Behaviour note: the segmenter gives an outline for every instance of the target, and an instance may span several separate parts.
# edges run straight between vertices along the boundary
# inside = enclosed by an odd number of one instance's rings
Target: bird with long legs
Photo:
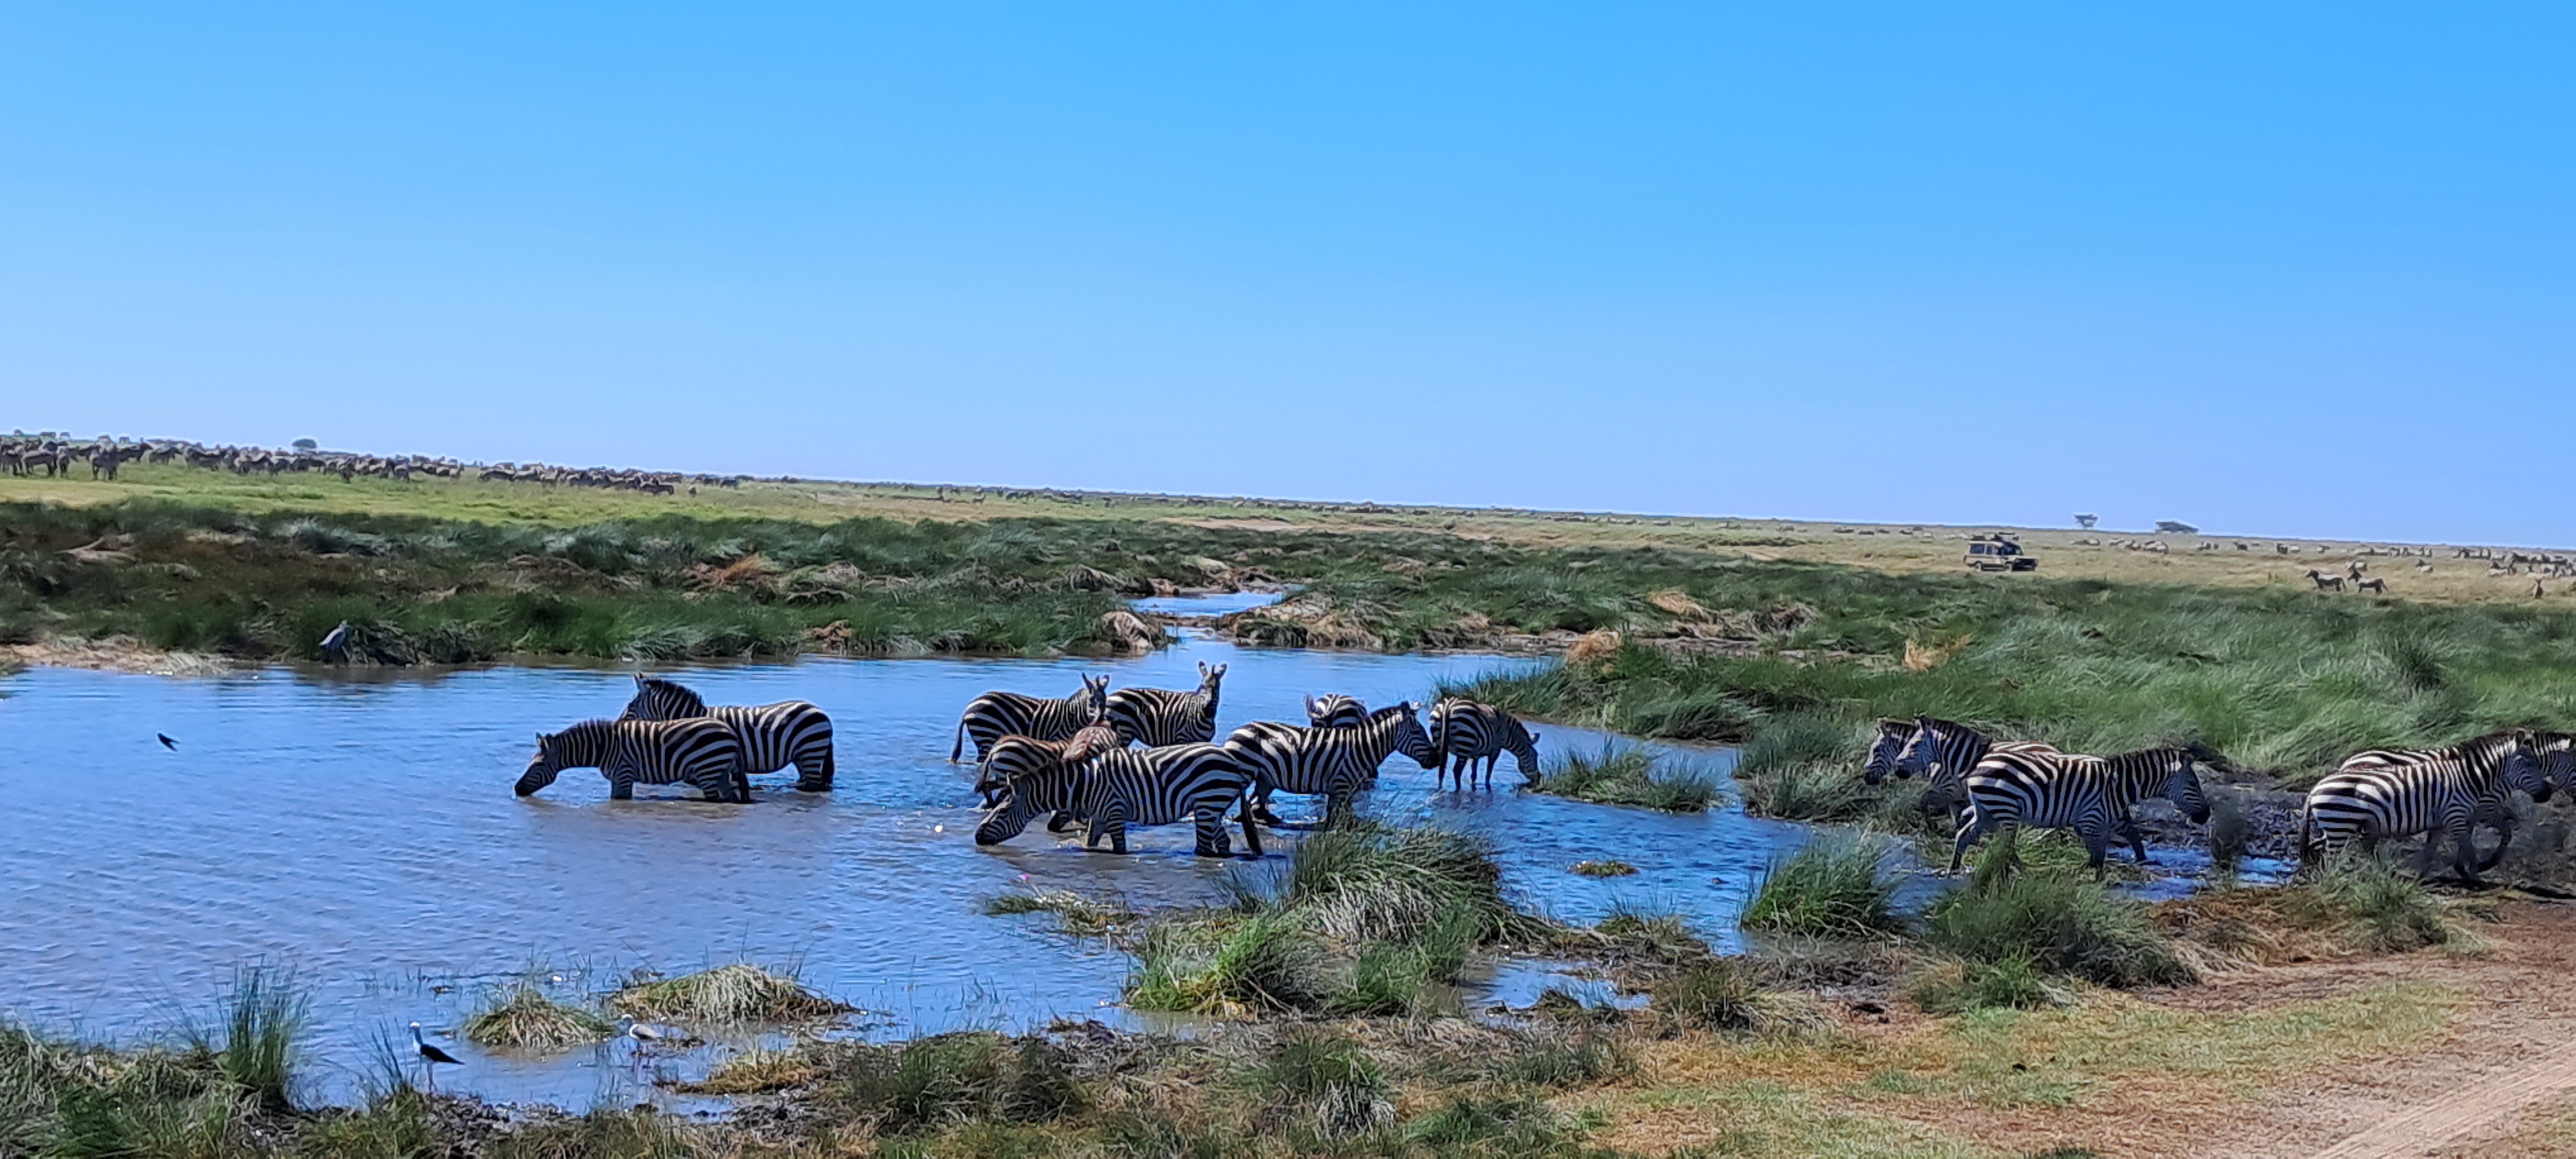
[[[409,1027],[415,1041],[416,1051],[422,1060],[428,1093],[435,1095],[435,1066],[440,1065],[462,1065],[462,1061],[454,1057],[436,1045],[427,1043],[424,1037],[422,1024],[415,1021]]]

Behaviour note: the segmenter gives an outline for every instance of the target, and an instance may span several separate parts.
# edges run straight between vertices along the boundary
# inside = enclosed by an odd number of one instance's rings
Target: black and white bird
[[[175,751],[177,745],[176,741],[165,734],[156,733],[157,740],[166,748]]]
[[[430,1091],[435,1093],[435,1066],[443,1064],[450,1065],[462,1065],[461,1061],[439,1047],[424,1041],[422,1024],[413,1021],[409,1026],[415,1041],[417,1052],[424,1062],[424,1073],[427,1078]]]
[[[342,646],[349,627],[348,621],[343,620],[319,642],[319,650],[327,657],[333,656]]]

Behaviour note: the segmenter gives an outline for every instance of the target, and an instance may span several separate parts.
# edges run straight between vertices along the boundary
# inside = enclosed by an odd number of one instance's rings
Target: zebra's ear
[[[639,671],[632,674],[635,683],[639,689],[645,687],[647,681],[647,677]]]

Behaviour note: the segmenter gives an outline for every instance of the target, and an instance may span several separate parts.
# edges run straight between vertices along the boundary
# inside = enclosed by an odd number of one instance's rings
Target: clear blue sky
[[[2567,440],[2576,427],[2576,8],[2565,5],[1181,5],[126,4],[100,1],[0,8],[0,426],[702,469],[850,477],[1876,520],[2061,524],[2079,509],[2125,527],[2173,517],[2236,532],[2576,543]]]

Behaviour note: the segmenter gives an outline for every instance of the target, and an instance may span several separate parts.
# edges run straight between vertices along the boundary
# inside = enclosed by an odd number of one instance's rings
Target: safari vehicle
[[[2025,554],[2024,550],[2016,541],[1999,534],[1992,536],[1971,536],[1963,561],[1969,569],[1985,572],[2024,572],[2037,570],[2038,562],[2036,557]]]

